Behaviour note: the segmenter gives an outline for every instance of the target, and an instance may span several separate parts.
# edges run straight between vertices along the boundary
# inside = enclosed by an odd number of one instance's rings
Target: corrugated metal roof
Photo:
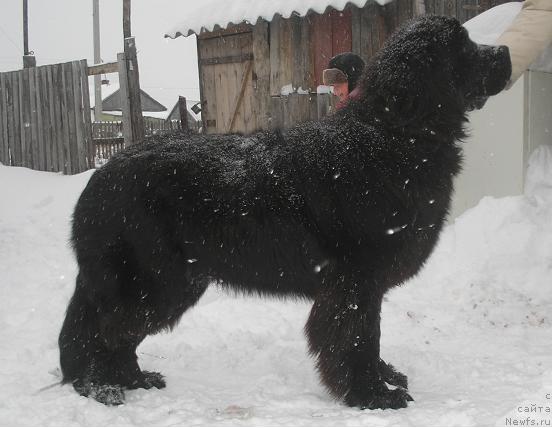
[[[260,17],[270,22],[277,13],[288,19],[293,13],[304,17],[310,10],[321,14],[329,7],[342,11],[349,3],[362,8],[369,1],[375,1],[382,6],[395,0],[254,0],[201,0],[189,5],[186,15],[181,18],[181,22],[165,34],[166,37],[174,38],[194,34],[198,34],[202,31],[212,31],[216,26],[224,29],[233,24],[239,24],[245,22],[254,24]]]

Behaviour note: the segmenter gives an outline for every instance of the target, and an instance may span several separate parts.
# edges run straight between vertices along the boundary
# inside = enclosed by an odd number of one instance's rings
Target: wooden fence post
[[[12,162],[10,154],[10,148],[8,138],[8,130],[7,107],[7,93],[5,79],[5,74],[0,74],[0,160],[3,164],[8,166],[12,165]]]
[[[135,37],[129,37],[124,40],[124,53],[119,53],[117,57],[118,59],[120,90],[123,118],[123,133],[126,146],[144,140],[144,122],[142,112],[140,92],[139,75],[135,41]]]
[[[123,0],[123,36],[125,39],[131,37],[131,1],[129,0]]]
[[[32,68],[36,67],[36,57],[33,55],[24,55],[23,58],[23,64],[24,68]]]
[[[28,32],[28,0],[23,0],[23,21],[24,45],[23,68],[31,68],[36,67],[36,59],[33,54],[29,53]]]
[[[125,53],[123,52],[117,54],[119,74],[120,100],[121,104],[123,128],[123,135],[125,143],[130,144],[132,143],[132,131],[130,123],[130,107],[127,74],[127,65]]]
[[[179,96],[179,108],[181,125],[181,129],[185,132],[189,130],[187,116],[188,115],[186,98],[181,96]]]

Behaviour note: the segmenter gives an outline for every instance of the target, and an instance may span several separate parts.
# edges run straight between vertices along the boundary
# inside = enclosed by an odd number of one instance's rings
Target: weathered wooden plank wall
[[[334,111],[335,105],[335,97],[330,94],[303,94],[293,93],[285,96],[271,97],[271,112],[272,116],[270,126],[271,129],[275,129],[288,128],[295,124],[310,120],[318,120]]]
[[[342,11],[338,11],[331,9],[322,14],[311,13],[304,18],[310,25],[310,35],[312,42],[310,48],[313,61],[314,70],[310,71],[314,74],[314,80],[311,84],[312,92],[316,92],[317,85],[323,85],[322,78],[322,71],[326,68],[331,58],[340,53],[352,51],[352,17],[351,8],[349,7]]]
[[[523,1],[521,0],[424,0],[425,2],[426,13],[431,14],[443,15],[455,17],[462,23],[463,23],[488,9],[510,1]]]
[[[367,60],[377,53],[387,39],[401,24],[410,19],[416,14],[412,0],[396,0],[383,6],[381,6],[373,1],[368,2],[364,8],[359,8],[355,6],[351,6],[352,16],[352,51]]]
[[[300,92],[307,92],[316,93],[317,86],[322,84],[322,71],[334,55],[352,50],[351,22],[352,18],[351,9],[347,7],[343,12],[330,9],[323,14],[309,13],[305,18],[293,15],[286,19],[276,15],[269,24],[270,28],[269,54],[270,62],[270,96],[281,96],[282,88],[291,86]]]
[[[399,26],[419,13],[424,13],[419,0],[395,0],[383,6],[373,0],[368,0],[363,8],[349,5],[342,12],[328,8],[324,13],[318,14],[312,12],[302,17],[295,15],[285,18],[275,15],[270,22],[259,19],[255,25],[243,24],[232,26],[227,29],[204,33],[198,36],[198,52],[204,132],[211,133],[242,132],[247,133],[254,130],[289,126],[307,119],[315,119],[329,112],[331,96],[317,94],[317,87],[322,84],[322,71],[332,56],[342,52],[351,51],[358,54],[367,61],[380,49],[388,38]],[[425,13],[453,16],[463,22],[482,12],[508,0],[424,0]],[[253,61],[251,72],[248,66]],[[288,97],[282,92],[291,93]]]
[[[200,35],[198,39],[198,55],[204,131],[208,133],[244,132],[290,125],[301,120],[318,118],[319,114],[330,109],[329,96],[321,96],[321,103],[316,100],[317,87],[322,84],[322,72],[331,57],[339,53],[353,50],[368,59],[379,49],[387,37],[400,23],[413,16],[413,0],[398,0],[384,7],[371,0],[363,9],[348,6],[344,11],[337,11],[330,8],[323,14],[310,13],[303,17],[293,15],[285,19],[277,15],[269,22],[259,19],[255,25],[242,24]],[[283,88],[288,92],[299,92],[303,97],[282,97]]]
[[[29,68],[13,72],[0,73],[0,162],[6,165],[21,166],[44,171],[59,171],[68,174],[80,173],[93,166],[93,156],[92,133],[89,101],[87,67],[86,60]]]
[[[6,86],[6,74],[0,74],[0,137],[1,141],[0,148],[0,159],[4,160],[10,158],[9,150],[8,135],[8,129],[7,106],[7,98],[5,95],[7,91]]]
[[[313,58],[311,54],[312,48],[312,31],[309,17],[302,18],[295,16],[285,19],[278,15],[269,23],[270,39],[268,43],[270,50],[270,96],[280,96],[282,88],[290,85],[294,88],[308,91],[315,87],[315,79]]]
[[[271,75],[270,62],[265,59],[270,58],[269,31],[269,23],[261,19],[257,23],[253,28],[252,40],[253,66],[253,107],[258,129],[269,129],[271,120],[270,105],[270,98],[268,95],[270,92],[270,77]]]

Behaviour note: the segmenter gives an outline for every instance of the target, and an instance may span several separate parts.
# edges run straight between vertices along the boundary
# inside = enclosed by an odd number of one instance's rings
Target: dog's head
[[[511,64],[508,48],[504,46],[494,47],[479,45],[470,40],[467,31],[456,19],[438,16],[425,16],[409,22],[391,36],[385,45],[367,66],[361,84],[363,93],[360,102],[369,103],[371,112],[388,123],[402,126],[440,114],[464,116],[465,112],[477,108],[481,108],[487,98],[498,93],[505,88],[511,73]]]

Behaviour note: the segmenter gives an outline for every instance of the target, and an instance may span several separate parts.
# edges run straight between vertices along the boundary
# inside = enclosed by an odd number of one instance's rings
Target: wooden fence
[[[123,137],[123,121],[101,121],[101,122],[92,122],[93,137],[94,139]],[[144,125],[145,135],[148,136],[182,129],[181,128],[180,120],[175,120],[167,121],[167,120],[144,117]]]
[[[102,165],[112,156],[126,147],[123,136],[124,130],[122,121],[106,121],[104,122],[93,122],[92,127],[93,139],[95,147],[95,162],[96,166]],[[177,130],[181,130],[181,124],[180,120],[167,120],[144,117],[144,136],[148,136],[161,134]]]
[[[100,138],[94,140],[95,148],[95,165],[98,167],[102,165],[106,162],[116,153],[124,149],[125,145],[124,138],[122,137],[115,137],[113,138]]]
[[[180,120],[163,120],[155,119],[144,117],[145,133],[146,136],[155,135],[165,133],[182,129]]]
[[[38,170],[61,172],[68,174],[75,174],[93,167],[94,147],[92,140],[88,79],[88,69],[86,60],[36,67],[10,72],[0,73],[0,162],[6,165],[27,167]]]
[[[123,126],[122,121],[102,121],[98,122],[92,122],[92,134],[94,140],[98,139],[113,138],[123,137]]]

